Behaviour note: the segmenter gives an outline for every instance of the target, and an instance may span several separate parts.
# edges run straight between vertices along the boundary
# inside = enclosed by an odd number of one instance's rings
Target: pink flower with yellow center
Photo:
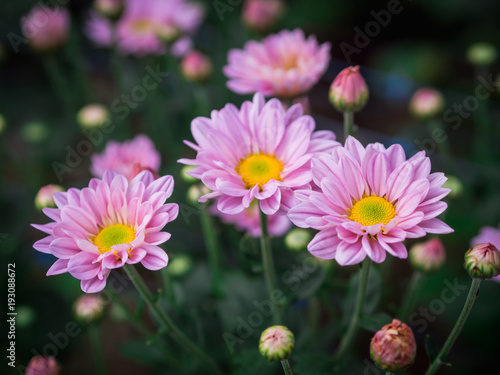
[[[268,215],[274,214],[280,209],[286,212],[293,198],[293,190],[300,188],[307,188],[311,180],[310,160],[314,154],[328,152],[339,144],[335,140],[335,134],[329,131],[314,131],[315,123],[312,117],[303,114],[303,108],[299,103],[286,110],[278,99],[271,99],[266,103],[262,94],[254,95],[253,102],[245,101],[239,111],[234,105],[229,104],[219,111],[212,111],[211,118],[198,117],[192,121],[191,128],[196,144],[185,142],[198,153],[195,159],[180,159],[180,163],[197,166],[187,173],[200,180],[212,191],[201,197],[199,201],[204,203],[209,199],[218,197],[217,208],[223,213],[232,215],[240,213],[257,199],[263,212]]]
[[[69,272],[74,277],[81,280],[81,289],[87,293],[99,292],[104,288],[110,271],[128,264],[140,263],[149,270],[159,270],[167,265],[168,255],[158,246],[170,238],[171,234],[161,231],[167,223],[174,220],[178,214],[178,205],[173,203],[164,204],[172,194],[174,182],[172,176],[164,176],[155,180],[151,172],[143,171],[129,182],[125,177],[111,170],[107,170],[101,179],[92,179],[88,187],[81,190],[72,188],[65,192],[53,194],[58,208],[46,208],[42,211],[55,222],[42,225],[32,224],[36,228],[48,234],[45,238],[36,242],[33,247],[40,252],[54,255],[58,259],[47,272],[48,276]]]
[[[118,173],[124,175],[129,181],[143,170],[149,170],[154,174],[158,173],[161,161],[161,157],[159,153],[155,148],[154,144],[147,136],[140,134],[133,139],[122,143],[111,141],[107,143],[106,147],[102,153],[92,155],[91,173],[96,177],[101,178],[107,169],[111,169]]]
[[[313,182],[319,187],[321,191],[305,190],[294,193],[301,203],[290,210],[288,214],[294,224],[303,228],[312,228],[320,231],[308,245],[308,250],[315,256],[325,259],[334,259],[341,265],[350,265],[360,263],[367,256],[377,263],[384,261],[387,253],[399,258],[407,258],[407,250],[403,243],[406,238],[418,238],[430,233],[442,234],[453,232],[451,228],[436,217],[447,208],[447,204],[441,201],[451,190],[442,187],[447,178],[441,173],[430,173],[431,167],[430,159],[422,151],[407,160],[403,148],[399,145],[393,145],[387,149],[379,143],[370,144],[365,148],[354,137],[348,137],[344,147],[336,147],[330,155],[312,159]]]
[[[225,214],[218,210],[216,205],[212,205],[210,208],[212,214],[218,216],[224,224],[234,224],[237,230],[246,232],[253,237],[260,237],[261,235],[260,217],[258,205],[252,204],[250,207],[245,209],[240,213],[233,215]],[[286,233],[290,229],[292,224],[286,215],[273,214],[268,216],[268,231],[271,236],[280,236]]]
[[[119,51],[125,54],[132,54],[140,56],[151,54],[162,54],[166,52],[165,38],[171,42],[179,38],[172,46],[172,53],[177,56],[185,54],[190,46],[189,38],[199,27],[204,16],[204,11],[200,4],[190,2],[186,0],[125,0],[124,5],[124,11],[114,26],[111,21],[95,12],[92,13],[87,25],[87,35],[98,45],[109,47],[113,45],[113,30],[116,26],[116,41]]]
[[[284,98],[293,98],[305,94],[316,84],[327,68],[330,58],[330,43],[324,43],[319,45],[315,37],[311,36],[306,39],[303,31],[298,28],[292,31],[284,30],[277,34],[272,34],[260,42],[252,41],[247,42],[243,50],[237,49],[230,50],[228,56],[228,64],[224,68],[224,73],[229,79],[227,87],[238,94],[247,94],[260,92],[267,96],[272,96]]]

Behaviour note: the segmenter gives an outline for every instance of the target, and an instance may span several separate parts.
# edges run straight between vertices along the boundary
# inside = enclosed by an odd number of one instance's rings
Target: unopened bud
[[[261,355],[271,361],[283,360],[289,358],[294,347],[295,340],[294,335],[287,327],[280,325],[276,325],[267,328],[262,332],[259,343],[259,350]]]
[[[330,101],[337,110],[341,112],[355,112],[361,110],[367,103],[369,96],[368,88],[364,79],[359,72],[359,66],[355,66],[346,68],[339,73],[332,83],[330,88],[329,97]]]
[[[396,319],[391,323],[384,326],[373,336],[370,345],[370,356],[378,367],[385,371],[394,372],[405,369],[413,363],[416,355],[416,342],[411,328],[407,325]]]
[[[193,262],[190,256],[186,254],[180,254],[173,257],[170,261],[168,265],[167,270],[172,276],[177,277],[181,277],[187,274],[191,270]]]
[[[471,64],[481,66],[487,66],[491,64],[496,61],[498,55],[497,50],[493,44],[487,43],[475,43],[468,48],[467,53],[467,58]]]
[[[44,123],[35,121],[25,124],[21,129],[21,135],[23,139],[27,142],[35,144],[36,143],[42,143],[47,139],[49,135],[49,131],[47,127]]]
[[[111,20],[116,20],[120,18],[123,12],[124,8],[123,0],[95,0],[94,5],[95,10],[104,16]]]
[[[489,279],[499,275],[500,273],[500,251],[495,246],[490,243],[482,243],[474,246],[465,253],[465,258],[464,267],[472,278]]]
[[[180,172],[180,176],[185,182],[190,184],[196,182],[200,180],[188,174],[188,172],[197,167],[190,165],[186,165],[182,167]]]
[[[56,193],[64,191],[64,188],[59,185],[51,184],[43,187],[39,190],[35,198],[35,205],[38,210],[42,210],[42,209],[47,207],[52,208],[56,207],[56,205],[53,196]]]
[[[110,113],[106,107],[100,104],[90,104],[78,110],[77,117],[77,121],[79,125],[83,128],[88,129],[96,128],[100,127],[110,120]]]
[[[430,88],[421,88],[414,93],[410,100],[409,106],[409,110],[412,115],[413,116],[418,119],[423,120],[429,119],[438,115],[443,111],[444,105],[444,98],[442,94],[438,91],[434,89]]]
[[[74,314],[77,319],[86,323],[91,323],[96,321],[101,318],[103,313],[105,304],[103,299],[98,295],[90,294],[88,295],[84,295],[80,297],[75,301],[74,308]]]
[[[59,364],[54,357],[36,356],[32,357],[27,366],[25,375],[59,375],[61,370]]]
[[[305,250],[309,242],[311,241],[312,237],[311,233],[306,229],[298,228],[294,228],[286,235],[285,240],[285,244],[288,249],[292,251],[298,251]]]
[[[210,193],[210,190],[203,184],[195,184],[190,187],[187,192],[187,201],[192,204],[196,206],[200,204],[198,201],[199,198],[204,195]]]
[[[464,186],[461,180],[454,176],[448,174],[447,178],[448,178],[446,182],[441,186],[444,188],[448,188],[451,190],[448,196],[451,198],[459,198],[462,194],[464,187]]]
[[[66,8],[58,7],[49,7],[41,5],[36,5],[29,14],[21,19],[21,23],[23,35],[28,39],[31,47],[38,52],[51,52],[56,50],[65,44],[69,36],[70,26],[70,15]]]
[[[213,68],[211,60],[205,55],[198,51],[194,50],[189,52],[188,52],[181,62],[181,71],[184,77],[190,81],[202,83],[207,81],[212,74]]]
[[[427,241],[413,245],[409,252],[409,258],[412,265],[417,269],[425,273],[436,271],[441,268],[445,261],[446,257],[445,250],[441,240],[438,238],[433,238]]]
[[[270,30],[282,16],[285,9],[285,4],[283,0],[246,0],[243,6],[242,15],[242,21],[245,26],[252,30],[263,32]]]

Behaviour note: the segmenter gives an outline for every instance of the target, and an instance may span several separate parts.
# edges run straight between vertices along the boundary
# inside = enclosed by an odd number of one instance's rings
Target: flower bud
[[[103,299],[99,295],[91,294],[81,296],[75,301],[74,308],[74,313],[76,318],[81,321],[87,323],[91,323],[96,321],[102,317],[103,313],[105,304]]]
[[[451,198],[459,198],[462,194],[464,187],[462,181],[456,177],[448,174],[447,178],[448,178],[446,182],[441,186],[444,188],[448,188],[451,190],[448,196]]]
[[[28,375],[59,375],[61,370],[58,363],[54,357],[45,357],[40,355],[38,356],[32,357],[27,366],[25,374]]]
[[[190,81],[202,83],[207,81],[210,77],[212,73],[213,69],[212,63],[210,59],[205,55],[198,51],[194,50],[187,53],[184,57],[181,63],[181,71],[184,77]]]
[[[80,126],[85,129],[91,129],[100,127],[110,120],[110,113],[106,107],[100,104],[89,104],[80,109],[77,114],[77,121]]]
[[[422,272],[426,273],[436,271],[441,268],[446,258],[444,246],[439,238],[433,238],[425,242],[416,244],[410,249],[409,254],[410,261],[413,266],[414,267]]]
[[[21,19],[21,23],[23,35],[27,38],[31,47],[38,52],[48,52],[55,51],[65,44],[69,36],[70,22],[70,17],[69,13],[65,8],[57,7],[50,8],[45,6],[38,5],[33,7],[29,14]]]
[[[188,172],[192,170],[197,167],[190,165],[186,165],[182,167],[180,172],[180,176],[184,182],[185,182],[190,184],[198,181],[200,180],[196,178],[189,175]]]
[[[330,86],[329,97],[330,101],[337,110],[341,112],[359,111],[365,106],[368,100],[369,96],[368,88],[364,79],[359,72],[359,66],[355,66],[346,68],[339,73]]]
[[[246,0],[243,6],[242,15],[242,21],[245,26],[252,30],[259,32],[264,32],[271,29],[281,17],[285,9],[285,5],[283,0]]]
[[[294,335],[287,327],[280,325],[276,325],[267,328],[262,332],[259,343],[259,350],[261,355],[265,357],[270,361],[283,360],[289,358],[295,343]]]
[[[199,198],[204,195],[210,193],[210,190],[203,184],[195,184],[190,187],[187,192],[187,201],[192,204],[196,206],[200,204],[198,201]]]
[[[438,91],[434,89],[430,88],[421,88],[414,93],[410,100],[409,106],[409,110],[412,116],[420,120],[424,120],[429,119],[438,115],[443,111],[444,105],[444,98],[442,94]]]
[[[294,228],[286,235],[285,240],[285,244],[288,249],[292,251],[298,251],[305,250],[308,244],[312,238],[311,233],[307,229],[299,228]]]
[[[56,193],[64,191],[64,188],[59,185],[51,184],[43,187],[39,190],[35,198],[35,205],[37,209],[41,211],[42,209],[47,207],[52,208],[56,207],[53,196]]]
[[[370,356],[378,367],[385,371],[394,372],[405,369],[413,363],[416,355],[416,342],[411,328],[397,319],[393,319],[392,323],[383,326],[373,337],[370,344]]]
[[[193,263],[191,257],[186,254],[180,254],[175,256],[170,260],[168,265],[167,270],[172,276],[177,277],[181,277],[187,274],[191,270]]]
[[[475,43],[468,48],[467,53],[467,58],[471,64],[481,66],[486,66],[491,64],[496,61],[497,57],[497,51],[494,45],[487,43]]]
[[[472,278],[489,279],[499,275],[500,273],[500,251],[495,246],[490,243],[482,243],[474,246],[465,253],[465,258],[464,267]]]
[[[41,143],[45,141],[49,135],[49,129],[43,122],[34,121],[25,124],[21,130],[21,137],[27,142],[35,144],[36,143]]]
[[[95,0],[94,5],[94,9],[101,14],[111,20],[116,20],[120,18],[123,12],[124,8],[123,0]]]

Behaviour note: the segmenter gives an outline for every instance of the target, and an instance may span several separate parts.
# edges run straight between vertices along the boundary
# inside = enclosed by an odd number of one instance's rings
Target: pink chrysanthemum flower
[[[96,154],[92,155],[91,173],[96,177],[101,178],[107,169],[111,169],[118,173],[124,175],[129,181],[143,170],[149,170],[155,174],[158,173],[161,161],[161,157],[159,153],[155,148],[154,144],[147,136],[140,134],[132,140],[121,143],[113,141],[108,142],[104,151],[100,154]]]
[[[199,27],[204,16],[204,11],[201,5],[183,0],[126,0],[124,12],[116,24],[116,36],[118,48],[121,53],[141,56],[151,54],[162,54],[166,52],[166,45],[165,40],[172,41],[179,38],[172,46],[172,53],[177,56],[183,55],[190,46],[189,38]],[[93,11],[86,27],[88,36],[98,45],[108,47],[113,45],[113,25],[111,21]]]
[[[217,205],[212,205],[210,208],[210,212],[220,218],[223,223],[228,224],[233,224],[237,230],[247,232],[252,237],[261,237],[260,217],[258,205],[253,204],[248,208],[244,209],[241,213],[233,215],[225,214],[218,210]],[[292,224],[286,215],[273,214],[268,216],[268,231],[271,236],[280,236],[286,233],[290,229]]]
[[[500,225],[496,228],[490,226],[486,226],[481,228],[479,234],[471,240],[470,245],[471,248],[479,244],[490,243],[498,249],[500,249]],[[491,279],[500,282],[500,274],[499,276],[494,277]]]
[[[267,96],[286,97],[297,97],[307,92],[316,84],[327,68],[330,58],[330,43],[324,43],[319,45],[315,37],[311,35],[307,40],[302,30],[296,29],[292,31],[284,30],[279,33],[268,36],[262,42],[250,41],[245,44],[244,50],[236,49],[229,50],[228,63],[224,68],[225,75],[230,79],[227,83],[228,88],[239,94],[246,94],[260,92]]]
[[[153,174],[148,171],[142,172],[129,182],[125,177],[107,169],[102,179],[92,179],[88,187],[81,190],[72,188],[65,192],[53,194],[58,208],[46,208],[42,211],[55,222],[33,226],[49,235],[45,238],[36,242],[33,247],[40,252],[52,254],[58,259],[47,272],[48,276],[68,272],[74,277],[81,280],[81,289],[87,293],[100,292],[105,286],[107,277],[111,270],[129,264],[141,263],[145,267],[151,270],[159,270],[167,265],[168,255],[158,246],[170,238],[170,233],[160,231],[169,222],[174,220],[178,214],[178,205],[173,203],[165,204],[165,200],[172,194],[174,182],[172,176],[164,176],[155,180]]]
[[[387,149],[379,143],[371,144],[364,148],[354,137],[348,137],[344,147],[335,148],[331,155],[312,159],[313,182],[319,186],[321,191],[298,191],[295,196],[303,202],[289,210],[289,217],[295,225],[305,228],[313,228],[320,231],[308,245],[308,250],[315,256],[325,259],[335,259],[341,265],[350,265],[359,263],[367,256],[379,264],[386,258],[386,252],[398,258],[407,258],[407,251],[403,243],[406,238],[418,238],[430,233],[442,234],[453,232],[451,228],[436,217],[447,208],[447,204],[441,201],[451,190],[441,187],[447,179],[443,173],[430,173],[431,167],[430,161],[423,150],[407,160],[403,148],[399,145],[393,145]]]
[[[201,197],[199,202],[205,202],[209,199],[218,197],[217,206],[220,211],[227,214],[237,214],[248,208],[254,199],[259,200],[262,211],[268,215],[275,214],[280,208],[286,212],[293,197],[293,190],[306,187],[311,180],[310,160],[314,153],[326,152],[339,145],[331,131],[321,131],[313,132],[315,125],[313,118],[303,114],[303,107],[299,103],[286,110],[278,99],[271,99],[266,103],[262,94],[258,93],[253,97],[253,102],[245,101],[240,110],[230,103],[219,111],[212,111],[211,118],[198,117],[192,121],[191,130],[197,145],[186,141],[189,146],[198,152],[195,160],[182,159],[178,162],[196,166],[188,174],[201,180],[212,192]]]

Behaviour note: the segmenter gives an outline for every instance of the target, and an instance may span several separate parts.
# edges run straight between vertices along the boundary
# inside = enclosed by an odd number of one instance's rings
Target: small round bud
[[[180,176],[184,182],[192,184],[191,183],[197,182],[200,180],[188,174],[188,172],[189,172],[197,167],[190,165],[186,165],[182,167],[180,172]]]
[[[201,83],[205,82],[209,79],[212,74],[213,68],[211,60],[205,55],[198,51],[194,50],[187,53],[184,57],[181,63],[181,71],[184,77],[188,80]]]
[[[110,113],[106,107],[100,104],[90,104],[80,109],[77,114],[77,121],[80,126],[85,129],[91,129],[100,127],[110,120]]]
[[[160,23],[155,25],[155,30],[154,28],[155,33],[159,39],[168,44],[172,44],[178,40],[181,36],[181,32],[178,27],[170,23]]]
[[[25,374],[28,375],[60,375],[61,369],[59,364],[54,357],[36,356],[32,357],[27,366]]]
[[[22,305],[17,307],[16,325],[20,328],[23,329],[27,327],[28,327],[35,322],[36,318],[36,314],[35,310],[31,307],[26,305]]]
[[[494,45],[489,43],[475,43],[468,48],[467,53],[467,58],[471,64],[481,66],[486,66],[491,64],[496,61],[498,53]]]
[[[66,8],[58,7],[49,7],[41,5],[34,6],[29,14],[21,19],[21,23],[23,35],[27,38],[31,47],[38,52],[51,52],[57,50],[65,44],[69,36],[70,26],[70,15]]]
[[[95,0],[94,5],[94,9],[101,14],[111,20],[116,20],[120,18],[123,12],[124,8],[123,0]]]
[[[172,276],[177,277],[181,277],[187,274],[191,270],[193,263],[191,257],[186,254],[180,254],[175,256],[170,260],[168,265],[167,270]]]
[[[91,294],[81,296],[75,301],[74,306],[74,313],[76,318],[81,321],[87,323],[91,323],[97,321],[103,315],[104,309],[105,304],[103,299],[99,295]]]
[[[412,116],[420,120],[426,120],[434,117],[442,113],[444,106],[444,98],[442,94],[438,91],[434,89],[430,88],[421,88],[414,93],[410,100],[409,106],[409,110]]]
[[[447,181],[443,184],[442,188],[448,188],[451,190],[448,196],[451,198],[458,198],[462,195],[464,187],[464,186],[461,180],[454,176],[450,175],[447,176]]]
[[[312,237],[311,233],[307,230],[302,228],[294,228],[286,235],[285,240],[285,244],[288,249],[292,251],[298,251],[305,250],[309,242],[311,241]]]
[[[370,345],[370,356],[376,365],[384,371],[394,372],[405,369],[413,363],[416,355],[416,342],[411,328],[407,325],[396,319],[391,323],[384,326],[373,336]]]
[[[47,207],[52,208],[56,207],[56,205],[53,196],[56,193],[64,191],[64,188],[59,185],[51,184],[43,187],[39,190],[35,198],[35,207],[41,211],[42,209]]]
[[[413,266],[414,267],[422,272],[427,273],[439,270],[445,262],[446,256],[444,247],[441,240],[438,238],[433,238],[427,241],[413,245],[409,252],[410,261]]]
[[[489,279],[499,275],[500,273],[500,251],[495,246],[490,243],[482,243],[474,246],[465,253],[465,258],[464,267],[472,278]]]
[[[329,97],[330,101],[337,110],[341,112],[355,112],[361,110],[367,103],[369,96],[368,88],[364,79],[359,72],[359,66],[355,66],[346,68],[339,73],[330,86]]]
[[[34,121],[35,122],[30,122],[24,125],[21,130],[21,137],[27,142],[35,144],[36,143],[40,143],[46,140],[49,134],[49,131],[46,125],[42,122]]]
[[[259,32],[265,32],[271,29],[281,17],[283,15],[285,8],[285,4],[283,0],[246,0],[243,6],[242,15],[242,21],[245,26],[252,30]]]
[[[288,359],[294,347],[295,340],[294,335],[287,327],[280,325],[276,325],[267,328],[262,332],[259,343],[259,353],[270,361],[274,361]]]
[[[202,196],[211,192],[210,191],[204,184],[195,184],[190,187],[187,192],[187,198],[188,202],[195,206],[199,204],[198,199]]]

